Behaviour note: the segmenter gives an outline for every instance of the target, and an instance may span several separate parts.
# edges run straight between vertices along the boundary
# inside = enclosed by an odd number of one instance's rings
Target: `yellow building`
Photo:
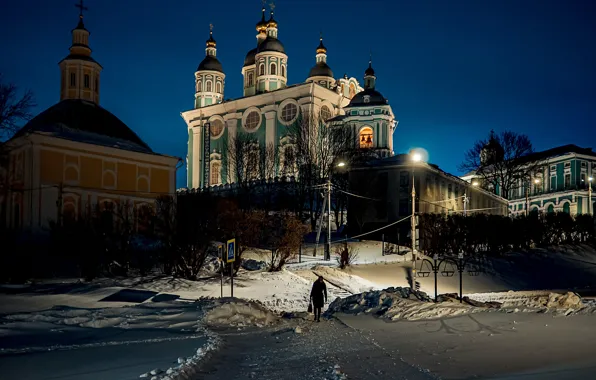
[[[6,179],[0,199],[0,216],[8,226],[36,231],[47,227],[51,221],[62,221],[66,218],[77,219],[97,206],[106,207],[109,203],[127,205],[133,218],[142,205],[153,205],[157,195],[175,194],[176,171],[180,158],[157,154],[128,127],[114,115],[99,105],[101,65],[91,57],[91,50],[88,45],[89,31],[84,27],[82,13],[78,25],[72,32],[72,44],[69,55],[60,62],[61,78],[60,102],[42,112],[25,125],[6,145],[9,153],[4,172]]]

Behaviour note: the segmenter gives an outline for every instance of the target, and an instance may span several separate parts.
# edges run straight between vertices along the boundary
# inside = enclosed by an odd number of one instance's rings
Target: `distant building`
[[[525,180],[519,180],[516,187],[509,192],[509,211],[511,215],[524,214],[529,206],[529,211],[536,211],[548,213],[557,211],[561,211],[574,215],[588,213],[593,213],[594,201],[592,199],[592,208],[588,207],[590,195],[588,190],[590,179],[595,175],[596,155],[591,148],[582,148],[575,145],[565,145],[528,155],[523,158],[525,162],[539,163],[539,167],[533,178]],[[469,182],[482,181],[473,173],[469,173],[461,178]],[[493,192],[500,195],[500,190],[498,186]]]
[[[225,75],[222,63],[217,59],[217,46],[212,30],[206,44],[206,56],[199,64],[194,75],[194,109],[182,113],[188,129],[187,184],[188,188],[203,188],[234,183],[239,181],[231,167],[230,148],[234,141],[241,136],[248,136],[256,141],[253,154],[258,155],[260,150],[273,147],[275,167],[267,176],[274,177],[294,176],[296,170],[286,163],[296,155],[295,142],[290,135],[291,128],[306,120],[326,124],[332,121],[350,129],[354,137],[354,144],[360,148],[377,150],[380,156],[389,156],[393,154],[393,135],[397,122],[388,101],[376,89],[376,78],[371,61],[364,74],[364,88],[352,77],[345,75],[337,79],[327,62],[327,50],[321,37],[315,53],[315,64],[310,70],[304,68],[305,82],[288,85],[288,56],[278,34],[278,22],[273,18],[273,10],[268,21],[263,7],[261,20],[256,24],[257,38],[256,45],[248,51],[242,65],[238,64],[243,76],[243,97],[224,101]],[[269,179],[255,176],[248,179]]]
[[[61,73],[60,88],[60,102],[43,111],[29,122],[6,143],[8,158],[3,170],[4,176],[0,189],[0,220],[10,227],[34,231],[47,228],[50,221],[63,221],[69,219],[76,219],[97,205],[104,208],[111,204],[129,203],[130,217],[139,220],[139,211],[143,205],[153,205],[156,197],[161,194],[175,194],[175,173],[179,158],[155,153],[139,136],[115,116],[99,105],[101,65],[92,58],[88,40],[90,32],[84,27],[82,12],[78,24],[72,31],[72,42],[69,55],[59,63]]]
[[[412,162],[409,155],[402,154],[391,157],[373,161],[351,168],[349,175],[349,192],[358,196],[349,196],[348,224],[353,235],[374,230],[412,215],[412,178],[414,178],[415,190],[415,213],[441,213],[446,215],[453,213],[484,213],[496,215],[507,215],[507,200],[473,185],[440,169],[437,165],[422,162],[416,163]],[[410,222],[400,223],[403,239],[410,229]],[[382,231],[386,234],[396,233],[394,228]]]

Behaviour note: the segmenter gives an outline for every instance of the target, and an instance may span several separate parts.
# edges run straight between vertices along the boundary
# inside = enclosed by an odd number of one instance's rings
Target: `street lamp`
[[[476,187],[479,186],[479,182],[477,181],[473,181],[472,184],[472,186]]]
[[[332,170],[330,170],[328,174],[327,187],[327,240],[326,245],[325,260],[330,260],[331,240],[331,178]],[[341,161],[336,164],[337,167],[345,167],[347,164],[343,161]],[[316,253],[316,247],[315,249],[315,255]],[[318,235],[317,238],[318,240]]]
[[[417,256],[415,248],[416,234],[416,220],[415,216],[416,212],[415,210],[416,206],[415,200],[416,194],[415,185],[414,170],[414,166],[412,166],[412,194],[411,192],[412,200],[411,230],[412,257],[412,260],[414,265],[412,279],[412,291],[416,290],[416,262]],[[410,154],[411,161],[415,164],[423,162],[423,157],[422,153],[418,150],[413,150]]]
[[[592,193],[592,187],[593,177],[589,177],[588,179],[589,183],[588,192],[588,201],[589,205],[588,206],[589,214],[592,215],[593,215]]]

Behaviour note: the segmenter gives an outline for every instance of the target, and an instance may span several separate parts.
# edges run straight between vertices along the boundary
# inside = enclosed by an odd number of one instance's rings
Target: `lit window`
[[[212,137],[217,137],[222,133],[224,126],[223,122],[218,119],[216,119],[210,122],[210,133]]]
[[[260,123],[261,119],[260,114],[256,111],[251,111],[246,118],[245,123],[245,128],[249,130],[253,130],[257,128]]]
[[[275,63],[271,63],[270,68],[270,75],[276,75],[276,65]]]
[[[282,110],[281,117],[284,122],[290,122],[294,120],[296,118],[298,110],[297,105],[293,103],[288,103],[290,104],[285,105]]]
[[[221,164],[217,162],[213,162],[211,165],[210,179],[210,183],[211,185],[215,185],[220,184],[220,172]]]
[[[373,130],[369,127],[364,127],[360,132],[359,138],[359,142],[360,148],[372,148],[373,146]]]
[[[330,110],[328,106],[324,105],[321,108],[320,112],[322,120],[325,121],[331,118],[332,115]]]

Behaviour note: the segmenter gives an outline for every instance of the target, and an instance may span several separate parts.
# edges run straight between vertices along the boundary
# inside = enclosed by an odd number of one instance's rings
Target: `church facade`
[[[281,177],[288,174],[283,165],[286,155],[294,155],[294,143],[290,131],[305,120],[339,128],[349,128],[353,133],[355,145],[363,149],[375,149],[384,157],[393,155],[393,133],[398,123],[388,102],[376,89],[376,77],[371,62],[365,72],[363,88],[356,78],[346,76],[337,79],[327,62],[327,50],[321,38],[315,50],[315,62],[303,83],[289,84],[287,80],[289,58],[279,37],[278,23],[271,10],[269,20],[263,7],[261,20],[256,24],[257,45],[247,53],[241,68],[243,79],[242,98],[226,100],[224,96],[226,75],[222,64],[217,57],[217,46],[212,29],[206,44],[206,55],[199,65],[194,75],[195,87],[194,109],[181,113],[188,129],[187,188],[203,188],[234,183],[237,179],[231,167],[230,149],[234,141],[242,136],[248,136],[256,142],[255,150],[273,147],[275,158],[275,169],[271,177]]]
[[[89,44],[89,32],[83,24],[82,6],[78,25],[72,31],[72,42],[69,55],[60,62],[60,101],[33,118],[5,144],[8,154],[2,182],[0,197],[0,222],[10,228],[27,230],[35,232],[47,229],[51,221],[61,223],[67,220],[76,220],[95,208],[127,204],[127,211],[132,220],[139,221],[142,206],[153,206],[155,198],[160,195],[175,195],[175,172],[181,159],[156,153],[132,130],[114,115],[99,105],[101,66],[91,55]]]

